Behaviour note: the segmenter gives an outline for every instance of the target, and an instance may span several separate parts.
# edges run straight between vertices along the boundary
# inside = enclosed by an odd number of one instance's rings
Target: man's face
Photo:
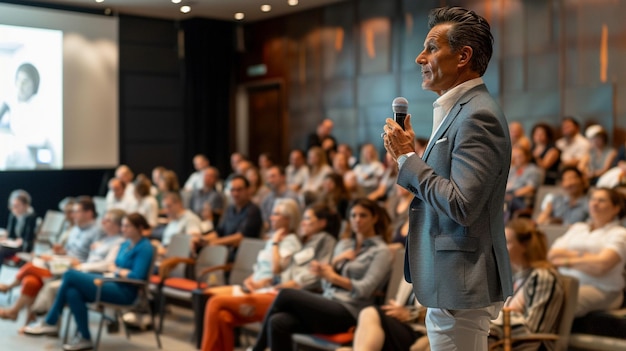
[[[561,127],[562,131],[562,134],[567,137],[571,137],[575,135],[578,131],[578,129],[575,124],[572,121],[568,120],[563,120],[562,123]]]
[[[206,169],[203,174],[204,175],[203,179],[204,183],[205,186],[210,188],[214,187],[217,181],[217,174],[215,170],[211,169]]]
[[[440,24],[433,27],[428,34],[424,43],[424,50],[416,57],[416,63],[421,66],[422,74],[422,88],[425,90],[432,90],[440,96],[448,90],[461,83],[459,77],[458,65],[461,57],[461,53],[454,53],[451,48],[448,41],[447,34],[451,27],[451,24]]]
[[[193,160],[193,164],[196,171],[198,171],[207,168],[209,165],[209,163],[207,159],[203,157],[199,156],[195,156]]]
[[[182,208],[182,204],[181,203],[176,201],[170,197],[165,197],[162,201],[162,206],[164,211],[169,218],[176,218],[179,212],[181,212]]]
[[[295,151],[290,154],[290,164],[294,166],[295,167],[299,167],[303,165],[304,165],[305,161],[304,158],[300,152],[297,152]]]
[[[267,169],[266,176],[266,181],[268,185],[272,190],[276,191],[281,185],[284,181],[284,177],[282,177],[278,168],[274,167]]]
[[[121,182],[122,181],[114,181],[109,184],[109,188],[112,192],[113,193],[115,198],[117,199],[121,199],[123,197],[124,193],[124,188]]]
[[[571,196],[576,196],[582,193],[584,188],[583,180],[580,178],[576,172],[572,170],[567,170],[569,171],[564,172],[561,179],[561,186],[565,191],[567,193]]]
[[[230,188],[231,196],[233,201],[236,206],[242,206],[246,204],[249,200],[250,196],[249,195],[249,189],[245,186],[245,182],[241,179],[232,179]]]
[[[91,217],[89,212],[84,210],[80,204],[74,204],[72,208],[72,218],[75,224],[79,226],[83,225],[91,221],[93,218]]]

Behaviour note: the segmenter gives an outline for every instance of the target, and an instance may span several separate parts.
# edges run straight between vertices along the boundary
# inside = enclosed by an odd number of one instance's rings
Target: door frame
[[[235,140],[233,152],[240,152],[247,156],[250,156],[249,134],[249,129],[250,125],[249,120],[249,90],[255,88],[273,87],[277,85],[278,89],[281,120],[284,131],[289,131],[289,127],[287,115],[287,104],[286,99],[285,84],[283,79],[276,78],[274,79],[268,79],[241,84],[237,86],[235,97],[235,121],[231,135],[234,135]],[[281,150],[289,150],[288,139],[283,134]],[[284,155],[274,155],[277,159],[280,163]]]

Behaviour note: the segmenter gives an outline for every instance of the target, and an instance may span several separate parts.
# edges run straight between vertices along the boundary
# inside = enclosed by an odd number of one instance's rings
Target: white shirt
[[[199,170],[191,174],[185,183],[183,188],[187,190],[191,190],[200,189],[204,186],[204,170]]]
[[[556,146],[561,152],[561,161],[566,162],[576,159],[580,160],[584,155],[588,153],[591,147],[590,143],[585,137],[580,134],[576,134],[573,139],[569,142],[564,138],[557,139]]]
[[[161,242],[165,246],[169,245],[172,237],[177,234],[188,234],[191,232],[197,232],[201,233],[201,222],[200,218],[191,211],[186,208],[183,213],[176,219],[172,219],[167,225],[164,230]]]
[[[605,249],[610,249],[616,252],[620,257],[620,262],[616,265],[608,272],[602,276],[594,276],[580,271],[574,268],[560,267],[559,270],[561,274],[575,277],[579,280],[581,285],[592,285],[602,290],[610,292],[623,290],[625,283],[622,273],[626,259],[626,228],[622,227],[618,221],[613,221],[603,227],[590,231],[590,224],[581,222],[572,225],[568,231],[562,236],[556,239],[551,248],[560,248],[570,250],[578,251],[581,255],[585,253],[597,254]]]

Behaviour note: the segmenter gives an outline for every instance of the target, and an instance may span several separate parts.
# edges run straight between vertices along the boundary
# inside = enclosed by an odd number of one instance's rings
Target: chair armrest
[[[220,265],[208,267],[201,271],[198,276],[198,280],[200,279],[199,277],[201,277],[209,273],[216,271],[222,270],[226,272],[232,270],[233,266],[233,264],[227,264],[223,265]]]
[[[178,264],[183,263],[191,265],[195,264],[195,259],[191,258],[177,257],[171,257],[163,260],[160,265],[159,270],[159,276],[162,281],[169,276],[170,273]]]
[[[99,303],[101,298],[101,294],[102,286],[106,283],[111,282],[127,284],[135,285],[138,287],[146,286],[148,284],[148,280],[130,279],[126,278],[100,277],[94,279],[94,283],[97,287],[96,296],[94,303]]]
[[[535,333],[531,334],[523,335],[513,337],[510,339],[512,345],[518,343],[522,342],[541,341],[555,341],[559,339],[558,335],[546,333]],[[504,345],[505,340],[500,340],[489,345],[489,350],[495,350],[500,347]]]

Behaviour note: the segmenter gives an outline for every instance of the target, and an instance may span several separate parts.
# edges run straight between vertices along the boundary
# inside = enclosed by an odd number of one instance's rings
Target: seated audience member
[[[96,214],[94,205],[91,198],[85,196],[77,198],[73,206],[72,216],[75,224],[70,233],[65,246],[58,244],[53,245],[52,250],[53,254],[67,256],[77,262],[81,263],[87,260],[93,243],[97,241],[101,236],[101,232],[95,223]],[[11,284],[0,284],[0,292],[5,292],[21,284],[22,286],[22,291],[20,299],[9,309],[1,311],[0,318],[10,319],[15,320],[20,310],[31,305],[42,287],[45,279],[52,277],[52,273],[46,268],[39,267],[34,264],[29,262],[20,268],[14,280]],[[40,257],[45,261],[52,261],[52,255],[45,254]]]
[[[239,162],[246,160],[248,158],[241,153],[239,152],[233,152],[230,156],[230,160],[231,172],[232,174],[236,174],[238,170],[238,166]]]
[[[119,165],[116,169],[114,178],[119,179],[123,183],[122,187],[124,188],[123,199],[124,203],[132,203],[134,200],[134,183],[133,185],[134,174],[130,168],[126,165]],[[121,199],[113,199],[113,192],[110,188],[106,196],[106,200],[107,204],[112,203],[117,203]],[[115,207],[117,208],[124,209],[120,207]]]
[[[532,137],[532,161],[544,171],[544,180],[543,184],[550,185],[555,185],[559,175],[560,157],[560,152],[554,142],[554,133],[552,127],[545,123],[539,123],[533,126],[531,135]]]
[[[307,153],[307,162],[309,169],[309,173],[301,192],[305,195],[305,204],[306,202],[306,193],[308,192],[316,195],[321,190],[324,177],[328,174],[332,173],[332,168],[329,166],[326,154],[320,146],[312,146]]]
[[[429,350],[428,340],[419,324],[423,325],[426,309],[415,299],[411,284],[402,279],[395,298],[390,300],[385,306],[370,306],[365,308],[359,313],[358,320],[353,342],[353,347],[342,347],[336,351],[350,351],[354,350],[363,351],[416,351]]]
[[[161,173],[157,183],[158,194],[156,198],[160,207],[160,214],[165,215],[165,212],[162,207],[164,194],[171,192],[179,192],[180,188],[179,184],[178,177],[175,172],[171,170],[165,169]]]
[[[599,178],[596,184],[597,187],[607,187],[611,188],[620,187],[626,187],[626,162],[622,162],[617,163],[619,164],[605,173]]]
[[[59,244],[64,245],[66,242],[70,232],[74,226],[73,213],[73,206],[76,201],[76,199],[72,197],[65,197],[59,202],[58,206],[60,211],[64,212],[65,218],[62,227],[59,233],[56,237],[50,238],[50,245]]]
[[[361,190],[357,181],[356,175],[349,165],[348,160],[344,153],[337,153],[332,160],[332,165],[333,171],[341,176],[346,189],[350,195],[356,198],[361,196]]]
[[[343,178],[340,174],[332,173],[326,176],[323,184],[322,191],[319,195],[318,200],[328,206],[339,215],[342,220],[347,219],[347,211],[350,201],[351,196],[343,182]]]
[[[378,153],[374,145],[368,142],[361,147],[360,159],[358,164],[353,168],[356,175],[357,181],[366,196],[375,190],[376,190],[385,170],[384,165],[380,162]]]
[[[606,173],[611,167],[617,154],[614,148],[608,144],[608,134],[600,125],[592,125],[586,129],[586,137],[591,141],[591,146],[587,153],[582,158],[579,163],[578,167],[588,179],[591,185],[595,185],[599,177]]]
[[[270,192],[270,190],[265,184],[258,168],[253,166],[248,168],[245,172],[245,176],[248,180],[250,185],[249,187],[249,191],[251,195],[251,201],[259,207]]]
[[[413,201],[414,195],[403,187],[395,185],[396,193],[395,195],[388,199],[386,209],[391,219],[391,239],[390,248],[395,249],[405,248],[406,238],[408,233],[409,217],[409,208],[412,201]]]
[[[95,302],[97,289],[95,280],[102,275],[79,272],[75,270],[69,270],[63,276],[63,280],[53,305],[43,322],[37,323],[25,328],[25,333],[32,335],[43,335],[58,334],[58,323],[64,307],[68,305],[74,318],[79,334],[70,344],[63,345],[64,350],[80,350],[89,349],[93,347],[89,330],[87,303]],[[114,264],[108,269],[115,277],[140,280],[147,280],[151,266],[154,250],[148,239],[143,236],[142,232],[149,229],[148,224],[144,217],[137,213],[133,213],[124,217],[122,224],[122,232],[126,240],[122,243]],[[138,289],[136,285],[104,281],[101,288],[100,301],[121,304],[132,304],[137,297]]]
[[[374,292],[383,287],[387,280],[390,269],[391,255],[386,243],[388,216],[375,202],[367,199],[356,199],[350,210],[350,223],[353,234],[350,238],[343,239],[337,244],[331,264],[314,261],[310,263],[312,272],[322,278],[323,296],[305,290],[281,289],[268,311],[253,351],[263,351],[267,346],[273,351],[291,350],[292,345],[291,334],[296,333],[317,333],[330,334],[344,332],[356,325],[359,310],[374,303]]]
[[[275,165],[275,163],[274,159],[271,154],[267,152],[264,152],[258,155],[258,168],[259,170],[264,183],[267,181],[266,174],[267,170],[271,167]]]
[[[222,245],[236,247],[244,237],[253,238],[259,238],[261,233],[263,223],[260,208],[251,201],[250,184],[246,178],[240,175],[234,175],[229,182],[229,186],[232,203],[228,206],[220,223],[216,229],[203,236],[203,240],[208,244],[213,245]],[[232,250],[230,260],[233,261],[236,250]]]
[[[285,169],[286,180],[288,188],[293,191],[299,193],[302,188],[308,177],[309,171],[306,163],[306,159],[305,155],[303,151],[299,149],[295,149],[290,152],[289,161],[289,165]]]
[[[205,311],[205,330],[202,349],[206,351],[233,350],[234,337],[233,328],[248,323],[262,320],[276,294],[276,289],[288,287],[308,289],[319,288],[319,279],[309,271],[308,263],[317,258],[325,263],[329,261],[336,240],[329,234],[323,231],[331,219],[321,218],[335,215],[327,208],[318,206],[320,217],[316,217],[312,207],[305,211],[305,217],[302,222],[302,244],[295,234],[287,234],[294,232],[299,223],[293,220],[300,217],[297,204],[289,199],[279,199],[275,206],[272,218],[272,228],[276,229],[265,247],[259,254],[254,274],[244,281],[244,294],[238,293],[234,287],[221,287],[206,289],[211,297]]]
[[[151,189],[151,193],[157,200],[158,204],[160,200],[158,184],[162,175],[162,174],[166,169],[165,167],[161,166],[157,166],[152,169],[151,176],[151,182],[152,180]]]
[[[558,267],[561,274],[576,277],[580,283],[577,306],[575,316],[582,316],[592,311],[613,309],[621,306],[625,284],[623,273],[626,260],[626,229],[620,225],[619,221],[624,215],[625,210],[622,196],[616,190],[605,188],[597,188],[592,191],[589,200],[589,222],[573,224],[563,236],[556,239],[548,254],[548,258],[554,266]]]
[[[193,190],[191,194],[189,208],[195,213],[200,216],[204,206],[207,202],[210,206],[214,216],[218,218],[222,215],[225,204],[225,199],[222,193],[217,188],[220,175],[218,169],[214,167],[208,167],[202,171],[202,186]]]
[[[584,136],[580,134],[580,124],[572,117],[564,117],[561,122],[561,127],[562,137],[556,141],[556,146],[561,152],[561,161],[562,167],[569,166],[577,166],[582,158],[588,151],[590,147],[590,143]]]
[[[6,259],[14,257],[17,252],[26,252],[30,253],[33,249],[34,245],[37,217],[31,206],[31,196],[24,190],[19,189],[11,192],[8,202],[9,214],[7,224],[7,236],[0,239],[0,268]]]
[[[163,231],[160,245],[158,251],[158,255],[163,255],[173,236],[177,234],[196,234],[201,232],[201,219],[191,211],[184,208],[180,194],[177,192],[167,192],[163,198],[163,204],[162,206],[169,220]]]
[[[385,159],[386,167],[382,177],[381,178],[376,189],[372,193],[367,194],[367,198],[376,201],[385,201],[394,195],[395,191],[396,184],[398,172],[398,168],[397,164],[389,153],[385,153]],[[419,154],[421,158],[421,154]]]
[[[307,139],[306,149],[309,150],[314,147],[320,147],[324,150],[329,150],[323,146],[326,144],[332,144],[336,145],[336,139],[331,135],[334,124],[331,119],[326,118],[317,125],[315,132],[310,134]]]
[[[106,202],[106,209],[119,209],[125,211],[130,209],[135,206],[135,198],[133,193],[133,198],[126,197],[125,192],[126,186],[124,182],[117,178],[111,178],[108,183],[108,192],[105,200]]]
[[[587,185],[586,180],[581,172],[575,167],[570,166],[563,169],[561,173],[561,186],[565,194],[547,194],[542,203],[543,208],[536,219],[538,224],[558,224],[569,225],[586,220],[588,216]]]
[[[201,154],[196,154],[193,158],[192,162],[195,170],[189,177],[182,188],[188,191],[192,191],[203,187],[203,173],[210,165],[209,159],[205,155]]]
[[[539,231],[531,220],[526,218],[518,218],[511,221],[505,226],[505,232],[510,261],[514,274],[514,293],[505,303],[504,307],[511,309],[511,321],[513,338],[516,334],[539,333],[557,333],[558,319],[564,297],[564,291],[559,279],[559,274],[547,260],[548,247],[545,235]],[[489,341],[496,341],[502,339],[503,335],[502,324],[502,311],[498,318],[491,323]],[[553,348],[552,341],[538,341],[524,346],[523,350],[549,350]]]
[[[511,146],[519,146],[529,151],[531,150],[531,143],[529,139],[526,135],[523,127],[521,123],[516,121],[514,121],[509,123],[509,130],[511,141]]]
[[[114,262],[123,239],[121,233],[121,223],[125,213],[119,209],[111,209],[105,213],[102,219],[101,227],[104,234],[102,238],[92,244],[87,259],[83,262],[74,257],[71,258],[71,267],[77,270],[88,272],[104,272]],[[43,286],[36,285],[32,287],[29,286],[27,275],[35,270],[35,268],[20,270],[14,282],[7,287],[11,288],[17,286],[22,282],[23,288],[23,292],[12,307],[6,310],[0,310],[0,317],[15,320],[18,314],[23,307],[28,307],[28,312],[25,325],[27,325],[35,320],[35,314],[43,314],[49,310],[60,286],[61,281],[57,279],[46,280]],[[38,279],[36,274],[33,279]]]
[[[512,148],[512,153],[511,166],[506,187],[506,194],[505,199],[507,206],[507,212],[509,217],[513,216],[516,211],[528,209],[532,208],[535,194],[542,181],[542,177],[541,170],[535,165],[530,162],[530,151],[526,149],[517,146]]]
[[[357,160],[356,157],[354,157],[352,148],[348,144],[342,143],[337,146],[337,153],[340,153],[344,155],[346,159],[350,169],[353,169],[356,164],[357,164]]]
[[[151,184],[149,179],[144,174],[139,174],[136,178],[134,182],[135,199],[134,206],[129,206],[128,213],[137,212],[145,217],[151,227],[155,227],[157,225],[159,208],[156,198],[151,193]]]
[[[267,187],[271,190],[263,200],[260,207],[264,224],[264,228],[268,228],[270,217],[275,201],[279,199],[291,199],[298,203],[299,199],[299,195],[288,188],[284,169],[279,166],[275,165],[269,167],[265,173]]]

